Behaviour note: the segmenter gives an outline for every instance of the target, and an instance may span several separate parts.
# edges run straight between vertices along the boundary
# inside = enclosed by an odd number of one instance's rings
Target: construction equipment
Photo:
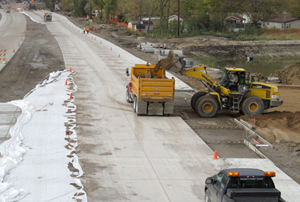
[[[170,50],[168,57],[159,61],[156,65],[154,69],[155,72],[161,69],[169,70],[169,71],[182,74],[191,77],[197,78],[204,84],[208,91],[198,92],[193,95],[191,101],[191,107],[202,117],[214,117],[219,110],[229,110],[233,112],[240,112],[241,114],[252,115],[259,115],[266,109],[279,106],[283,104],[283,100],[279,96],[279,91],[277,86],[272,85],[260,82],[260,76],[258,76],[258,80],[255,82],[253,75],[249,82],[249,77],[250,73],[247,73],[245,69],[233,67],[224,69],[219,85],[212,80],[206,72],[206,66],[201,66],[189,68],[185,68],[185,64],[184,59],[177,56]],[[234,74],[237,74],[238,78],[238,83],[229,85],[231,83],[230,76]]]
[[[134,103],[133,108],[134,112],[138,115],[169,115],[173,114],[174,108],[174,104],[173,102],[174,98],[175,82],[174,78],[170,79],[165,77],[165,70],[161,69],[155,72],[154,71],[155,65],[143,64],[137,64],[131,68],[131,80],[127,86],[126,95],[126,99],[128,103]],[[130,75],[128,67],[126,70],[127,77]]]
[[[48,13],[45,13],[44,16],[44,21],[47,22],[45,21],[50,21],[51,23],[52,19],[52,15]]]

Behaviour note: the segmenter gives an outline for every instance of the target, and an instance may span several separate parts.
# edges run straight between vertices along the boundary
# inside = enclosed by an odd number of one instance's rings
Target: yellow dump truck
[[[173,114],[174,108],[174,103],[175,79],[173,78],[170,79],[165,76],[165,69],[159,69],[156,73],[154,70],[155,65],[141,64],[137,64],[131,68],[131,73],[128,67],[126,71],[127,76],[131,75],[131,79],[129,83],[126,87],[126,101],[129,103],[134,103],[133,108],[134,112],[138,115],[169,115]]]

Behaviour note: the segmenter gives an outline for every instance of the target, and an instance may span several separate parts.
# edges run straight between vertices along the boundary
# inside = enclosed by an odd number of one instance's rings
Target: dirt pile
[[[272,143],[275,142],[279,142],[283,140],[286,141],[292,141],[300,144],[300,112],[290,113],[292,112],[279,112],[275,111],[267,114],[252,116],[243,116],[240,118],[254,125],[256,132],[266,139],[268,141]]]
[[[300,61],[295,63],[294,63],[290,65],[283,70],[279,71],[280,70],[276,70],[275,73],[270,75],[270,77],[278,77],[281,81],[281,82],[285,84],[300,85]]]

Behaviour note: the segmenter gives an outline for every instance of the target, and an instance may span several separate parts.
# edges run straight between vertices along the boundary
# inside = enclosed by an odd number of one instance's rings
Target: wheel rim
[[[207,102],[202,105],[202,109],[204,113],[209,113],[213,111],[213,105],[211,103]]]
[[[259,108],[259,106],[257,102],[251,102],[248,106],[248,110],[251,112],[256,112]]]

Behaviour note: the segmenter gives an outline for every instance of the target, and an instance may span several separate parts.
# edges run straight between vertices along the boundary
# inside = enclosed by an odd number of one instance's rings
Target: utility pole
[[[180,0],[178,0],[178,38],[179,36],[179,32],[180,34],[179,28],[180,30]]]
[[[89,0],[89,10],[90,8],[89,13],[90,19],[92,19],[92,14],[91,1],[93,0]]]

